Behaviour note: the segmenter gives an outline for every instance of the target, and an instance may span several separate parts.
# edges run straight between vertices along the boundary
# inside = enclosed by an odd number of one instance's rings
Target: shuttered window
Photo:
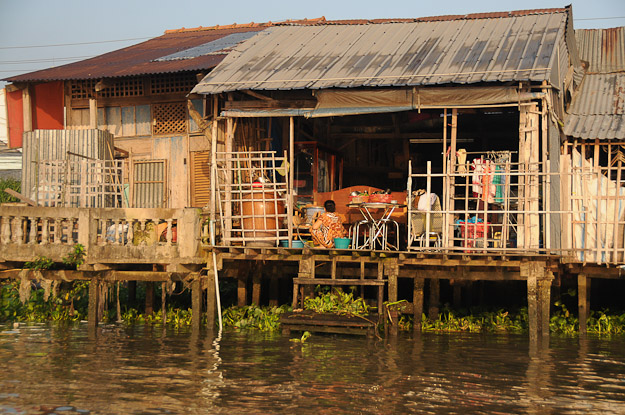
[[[191,199],[192,207],[203,207],[210,203],[210,161],[211,159],[209,151],[191,152]]]

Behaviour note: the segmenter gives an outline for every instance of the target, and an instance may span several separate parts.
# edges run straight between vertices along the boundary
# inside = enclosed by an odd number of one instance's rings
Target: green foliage
[[[311,333],[308,331],[304,331],[301,337],[302,338],[294,338],[289,340],[292,342],[304,344],[309,337],[311,337]]]
[[[40,256],[35,259],[35,260],[27,262],[24,264],[24,268],[38,270],[46,270],[51,268],[54,266],[54,262],[50,259],[44,256]]]
[[[0,286],[0,321],[29,321],[33,322],[56,321],[76,321],[86,318],[88,303],[87,293],[89,282],[83,281],[77,281],[70,283],[65,283],[58,296],[51,296],[45,301],[45,294],[43,289],[36,289],[32,291],[30,297],[23,305],[19,299],[19,293],[20,281],[8,281]]]
[[[16,202],[20,202],[20,200],[4,192],[4,189],[8,188],[13,190],[17,192],[21,192],[21,182],[18,180],[9,178],[7,179],[0,179],[0,203]]]
[[[354,298],[352,293],[346,293],[339,289],[335,288],[313,298],[306,298],[304,302],[304,309],[320,313],[329,313],[355,315],[362,316],[368,314],[369,310],[369,307],[362,298]],[[321,291],[319,285],[316,290],[317,292]]]
[[[81,244],[75,244],[71,252],[67,256],[62,259],[63,264],[71,269],[78,269],[84,262],[84,258],[86,255],[85,247]]]
[[[283,305],[278,307],[260,307],[253,305],[240,307],[235,306],[225,309],[222,314],[223,323],[224,327],[245,328],[249,328],[258,329],[264,331],[273,331],[279,328],[279,321],[280,315],[287,311],[291,311],[291,307],[287,305]]]

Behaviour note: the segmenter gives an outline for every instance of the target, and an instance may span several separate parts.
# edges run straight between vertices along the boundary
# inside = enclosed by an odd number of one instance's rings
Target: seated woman
[[[332,248],[334,245],[334,238],[338,238],[345,237],[346,233],[345,229],[342,224],[339,216],[335,213],[336,207],[333,200],[327,200],[324,204],[325,212],[321,214],[312,226],[311,231],[312,238],[315,243],[321,245],[326,248]]]

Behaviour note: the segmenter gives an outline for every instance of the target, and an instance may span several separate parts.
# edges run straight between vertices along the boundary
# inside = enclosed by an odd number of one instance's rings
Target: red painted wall
[[[54,82],[49,82],[35,85],[32,90],[33,94],[32,104],[33,106],[33,129],[63,129],[64,125],[64,103],[63,82],[58,81]]]
[[[22,147],[22,136],[24,128],[23,119],[22,91],[20,90],[9,92],[8,89],[6,94],[8,121],[7,119],[9,142],[9,148]]]

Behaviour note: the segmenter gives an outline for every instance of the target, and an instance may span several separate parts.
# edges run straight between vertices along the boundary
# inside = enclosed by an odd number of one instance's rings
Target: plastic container
[[[334,244],[336,249],[348,249],[350,245],[351,241],[351,239],[349,238],[334,238]]]
[[[304,243],[301,241],[297,240],[293,240],[292,242],[291,240],[291,247],[294,248],[302,248],[304,247]],[[288,248],[289,246],[289,240],[280,240],[280,246]]]

